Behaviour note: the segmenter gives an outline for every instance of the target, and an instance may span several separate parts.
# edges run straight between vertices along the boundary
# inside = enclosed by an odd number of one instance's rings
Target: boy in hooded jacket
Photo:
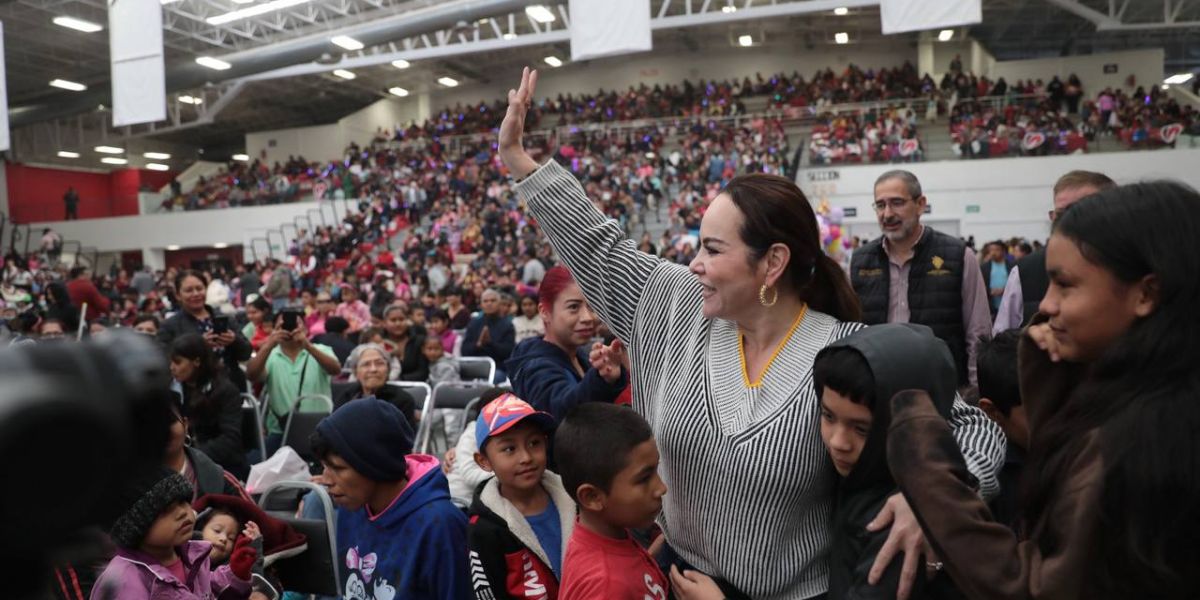
[[[466,536],[467,523],[465,515],[451,503],[447,481],[435,457],[412,453],[414,434],[406,418],[394,404],[374,398],[363,398],[348,403],[320,422],[310,441],[315,455],[321,460],[325,470],[314,480],[326,487],[337,510],[337,559],[343,579],[343,597],[361,600],[467,600],[471,595]]]
[[[476,600],[556,599],[568,540],[574,530],[576,507],[559,476],[546,469],[549,436],[556,422],[548,413],[538,411],[511,393],[505,393],[483,407],[474,430],[479,451],[474,454],[475,462],[484,470],[496,474],[477,487],[469,513],[469,544]]]
[[[955,397],[956,369],[947,346],[922,324],[881,324],[857,331],[820,351],[814,363],[813,380],[821,405],[821,438],[841,479],[837,487],[830,558],[829,598],[842,600],[895,599],[904,557],[897,554],[876,586],[868,584],[868,576],[877,555],[888,537],[889,529],[871,532],[866,528],[898,488],[889,471],[886,456],[887,431],[891,423],[890,402],[895,394],[908,390],[927,391],[941,415],[947,416]],[[910,599],[960,597],[931,556],[922,562],[933,576],[918,575]]]

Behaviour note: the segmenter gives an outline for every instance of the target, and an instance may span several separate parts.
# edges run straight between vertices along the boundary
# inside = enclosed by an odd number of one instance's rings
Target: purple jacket
[[[183,563],[187,582],[181,582],[154,558],[135,550],[119,549],[100,576],[93,588],[90,600],[224,600],[247,599],[251,591],[250,582],[239,580],[232,572],[227,564],[214,571],[210,570],[209,555],[212,544],[202,541],[190,541],[176,549]]]

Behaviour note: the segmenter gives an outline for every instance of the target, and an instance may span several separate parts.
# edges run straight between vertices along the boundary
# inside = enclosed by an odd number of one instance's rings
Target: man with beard
[[[934,230],[921,224],[920,219],[927,205],[927,200],[915,175],[902,169],[884,172],[876,181],[874,188],[874,207],[883,235],[854,252],[850,271],[852,284],[862,304],[864,322],[868,324],[913,322],[929,326],[937,336],[946,342],[955,360],[959,386],[975,383],[975,346],[980,337],[990,335],[991,323],[987,292],[975,253],[961,239]]]

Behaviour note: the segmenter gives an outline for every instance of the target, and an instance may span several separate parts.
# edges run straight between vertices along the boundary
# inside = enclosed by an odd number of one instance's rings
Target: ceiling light
[[[92,33],[100,31],[104,28],[101,25],[67,16],[58,16],[51,21],[57,25],[68,28],[87,33]]]
[[[939,32],[938,36],[938,40],[942,42],[950,41],[953,38],[954,32],[952,29],[944,29]]]
[[[250,17],[261,15],[270,12],[310,2],[312,0],[272,0],[272,1],[242,9],[207,18],[206,22],[211,25],[218,25]]]
[[[61,79],[55,79],[48,83],[50,86],[71,91],[83,91],[87,89],[86,85],[79,83]]]
[[[213,243],[213,248],[219,249],[223,249],[228,247],[228,243]]]
[[[357,40],[351,37],[343,35],[331,37],[330,42],[340,47],[350,51],[356,51],[364,48],[364,44]]]
[[[229,63],[212,57],[202,56],[195,59],[196,63],[211,69],[218,70],[225,70],[230,69],[232,65]]]
[[[1169,85],[1165,83],[1161,85],[1160,88],[1163,91],[1167,91],[1170,89],[1170,85]]]
[[[412,64],[408,61],[403,59],[398,59],[390,63],[395,67],[399,69],[405,69],[409,68]]]
[[[96,152],[108,154],[119,154],[125,152],[124,148],[101,145],[94,148]]]
[[[168,165],[159,163],[147,163],[146,166],[147,169],[155,171],[167,171],[171,168]]]
[[[517,38],[517,35],[513,33],[505,33],[502,37],[502,39],[507,40],[512,40]]]
[[[178,245],[168,245],[167,247],[166,245],[166,250],[171,251],[176,251],[182,248]]]
[[[348,80],[352,80],[356,78],[355,73],[344,69],[337,69],[332,72],[332,74],[340,78]]]
[[[179,0],[160,0],[160,3],[163,5],[175,3],[181,1]]]
[[[101,159],[101,162],[107,164],[120,165],[124,165],[128,162],[126,159],[117,157],[105,157]]]
[[[838,16],[843,16],[847,15],[849,11],[847,7],[839,7],[834,9],[833,13]]]
[[[179,102],[187,104],[198,105],[203,103],[203,98],[186,95],[182,95],[177,98]]]
[[[146,152],[142,155],[146,158],[156,160],[167,160],[171,158],[171,155],[167,153],[155,152]]]
[[[57,154],[58,157],[63,158],[70,158],[72,159],[81,157],[79,153],[70,151],[59,151]]]
[[[1170,85],[1176,85],[1183,84],[1191,80],[1195,75],[1191,73],[1180,73],[1171,76],[1165,79],[1163,83]]]
[[[247,4],[252,3],[256,0],[231,0],[236,4]]]
[[[444,76],[445,77],[441,77],[436,81],[440,84],[447,87],[455,87],[459,85],[459,82],[453,78]]]
[[[563,65],[562,61],[558,58],[554,56],[548,56],[544,58],[544,62],[550,66],[555,68],[560,67]]]
[[[248,162],[250,157],[246,154],[235,154],[230,158],[235,161]]]
[[[554,22],[556,19],[555,15],[545,5],[533,5],[525,8],[525,11],[528,16],[539,23],[547,23]]]
[[[399,97],[405,97],[409,95],[409,91],[404,88],[396,86],[398,87],[393,87],[388,90],[392,94]]]
[[[838,32],[834,35],[836,44],[849,44],[849,37],[848,33],[844,32]]]
[[[737,10],[736,6],[731,5],[727,5],[722,7],[722,13],[730,14],[736,12]]]
[[[753,45],[753,37],[750,35],[741,35],[738,39],[739,45],[743,47],[749,47]]]

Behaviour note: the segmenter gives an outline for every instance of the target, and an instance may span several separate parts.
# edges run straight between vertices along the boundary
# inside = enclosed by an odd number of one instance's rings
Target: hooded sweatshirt
[[[512,383],[514,393],[537,410],[550,413],[560,422],[572,408],[584,402],[595,401],[613,403],[628,384],[628,374],[623,368],[620,379],[614,384],[608,384],[595,368],[589,368],[581,378],[571,363],[568,355],[558,346],[538,337],[523,341],[514,350],[512,356],[504,365]],[[590,364],[587,351],[581,348],[576,350],[579,363],[585,366]]]
[[[366,505],[355,511],[337,510],[337,536],[339,568],[344,578],[344,597],[357,600],[465,600],[471,597],[467,542],[467,521],[465,515],[451,503],[447,482],[436,458],[426,455],[408,455],[409,484],[385,510],[374,516]]]
[[[474,581],[476,600],[506,600],[527,599],[554,600],[558,595],[559,582],[552,568],[550,559],[527,519],[512,503],[500,495],[499,482],[494,476],[479,486],[470,509],[469,544],[473,573],[482,568],[484,579]],[[542,485],[557,509],[562,532],[559,563],[565,560],[567,545],[575,525],[576,505],[567,492],[559,476],[546,469],[542,476]]]
[[[848,475],[839,482],[831,537],[829,597],[848,600],[889,599],[896,596],[903,559],[901,554],[892,560],[878,585],[867,584],[868,574],[890,531],[868,532],[866,528],[898,488],[889,471],[886,455],[887,432],[891,421],[890,400],[896,393],[906,390],[923,390],[929,393],[942,417],[948,416],[955,397],[957,376],[953,359],[945,343],[933,335],[932,330],[923,325],[905,323],[877,325],[863,329],[828,346],[817,358],[835,349],[852,349],[865,358],[874,379],[872,417],[871,427],[858,460]],[[953,589],[942,576],[929,583],[919,573],[911,598],[941,598],[953,593]]]

